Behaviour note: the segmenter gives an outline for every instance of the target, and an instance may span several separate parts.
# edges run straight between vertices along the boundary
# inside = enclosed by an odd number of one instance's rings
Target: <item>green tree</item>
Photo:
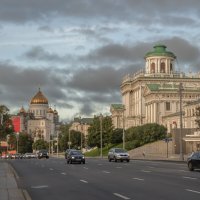
[[[93,122],[88,130],[88,145],[91,147],[95,147],[96,145],[99,149],[101,145],[101,139],[100,141],[101,135],[101,129],[100,125],[101,121],[100,116],[96,116],[98,117],[94,117]],[[103,147],[110,143],[113,130],[112,120],[111,117],[107,116],[102,118],[102,145]]]
[[[117,128],[118,129],[114,129],[111,135],[110,142],[112,144],[117,144],[122,143],[123,131],[123,129]]]
[[[32,146],[34,150],[49,149],[49,145],[48,142],[43,140],[44,139],[38,139],[40,140],[36,140],[33,144]]]
[[[33,140],[29,134],[25,133],[19,133],[18,146],[18,152],[21,153],[32,152],[32,148]]]

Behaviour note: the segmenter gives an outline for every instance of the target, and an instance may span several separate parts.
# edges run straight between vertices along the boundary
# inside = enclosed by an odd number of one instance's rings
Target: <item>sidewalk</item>
[[[23,190],[19,189],[17,185],[16,178],[13,171],[12,170],[11,166],[5,161],[4,160],[0,160],[0,200],[26,200]]]

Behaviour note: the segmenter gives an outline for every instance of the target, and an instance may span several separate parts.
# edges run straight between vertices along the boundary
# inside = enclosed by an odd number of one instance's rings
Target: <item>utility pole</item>
[[[184,160],[183,154],[183,150],[182,135],[182,131],[183,127],[182,120],[182,96],[183,86],[181,82],[179,85],[179,89],[180,103],[180,139],[179,137],[180,141],[180,160]]]
[[[103,143],[102,145],[103,142],[102,139],[102,120],[103,116],[104,115],[100,114],[100,146],[101,150],[100,155],[101,159],[103,157],[102,150]]]
[[[123,139],[122,137],[123,143],[123,149],[125,149],[125,128],[124,115],[124,111],[125,109],[123,107],[123,113],[122,118],[123,122],[122,120],[123,124]]]

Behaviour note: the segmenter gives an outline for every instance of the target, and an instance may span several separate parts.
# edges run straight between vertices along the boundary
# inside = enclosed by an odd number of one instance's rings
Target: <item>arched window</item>
[[[173,66],[171,62],[170,64],[170,72],[174,71],[173,70]]]
[[[151,68],[150,73],[155,73],[155,63],[151,63]]]
[[[165,73],[165,64],[166,63],[162,62],[160,67],[160,71],[161,73]]]

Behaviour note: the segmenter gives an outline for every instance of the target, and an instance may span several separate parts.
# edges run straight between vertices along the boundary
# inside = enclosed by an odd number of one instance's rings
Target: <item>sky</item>
[[[105,0],[0,0],[0,105],[6,105],[10,110],[10,114],[16,114],[22,106],[28,110],[30,100],[37,93],[39,88],[47,98],[50,106],[58,111],[61,121],[66,122],[71,121],[75,117],[92,117],[101,113],[105,115],[110,115],[110,105],[114,103],[122,103],[120,88],[121,81],[126,74],[132,74],[145,67],[144,57],[147,52],[153,50],[153,46],[158,43],[166,45],[168,51],[172,51],[177,57],[176,66],[177,71],[197,73],[200,69],[200,0],[194,0]]]

